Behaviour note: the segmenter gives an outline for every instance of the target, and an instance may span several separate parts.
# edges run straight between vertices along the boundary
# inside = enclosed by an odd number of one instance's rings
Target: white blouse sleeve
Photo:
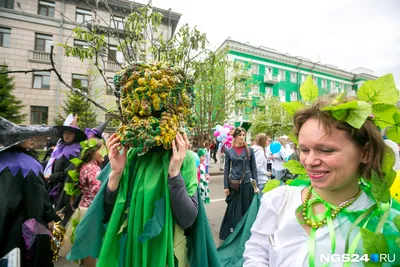
[[[245,245],[245,250],[243,255],[245,261],[242,267],[261,267],[259,266],[269,267],[269,249],[271,245],[270,238],[275,232],[277,228],[277,217],[281,209],[286,189],[284,186],[280,186],[262,196],[261,205],[257,217],[251,229],[252,235]]]

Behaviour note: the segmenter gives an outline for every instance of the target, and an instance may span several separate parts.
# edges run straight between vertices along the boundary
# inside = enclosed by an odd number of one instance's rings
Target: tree
[[[195,132],[199,139],[199,143],[202,144],[205,138],[209,138],[212,130],[216,125],[221,124],[228,120],[230,115],[234,112],[235,108],[239,107],[242,109],[250,105],[250,101],[244,101],[240,102],[236,101],[238,96],[246,93],[246,87],[250,87],[253,82],[252,77],[242,64],[235,63],[227,59],[225,50],[217,52],[209,52],[207,57],[203,62],[198,62],[195,68],[195,96],[195,109],[198,122],[195,128]]]
[[[23,108],[22,101],[16,99],[15,95],[12,93],[15,88],[14,81],[13,83],[14,77],[9,77],[7,73],[4,73],[8,71],[8,67],[4,65],[1,68],[1,73],[5,74],[0,74],[0,116],[8,120],[17,124],[21,123],[26,115],[27,114],[21,114],[21,109]]]
[[[258,114],[252,121],[251,131],[253,139],[258,133],[265,133],[273,137],[283,135],[289,135],[293,128],[292,118],[290,117],[282,106],[280,102],[278,97],[270,96],[266,96],[261,106],[265,107],[265,112]]]

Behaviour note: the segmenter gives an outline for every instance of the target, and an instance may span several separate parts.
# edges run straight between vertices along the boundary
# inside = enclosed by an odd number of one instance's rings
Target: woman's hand
[[[224,189],[224,192],[227,197],[230,193],[230,190],[228,189]]]
[[[260,193],[260,189],[256,187],[255,189],[254,187],[254,193],[256,194]]]
[[[169,170],[169,177],[176,177],[179,173],[186,154],[187,149],[190,147],[190,144],[185,133],[184,133],[183,137],[180,133],[177,133],[176,136],[175,140],[172,141],[172,156],[170,161]]]
[[[120,146],[121,148],[120,140],[121,139],[117,138],[115,133],[107,140],[106,144],[108,151],[109,160],[111,168],[111,172],[109,176],[108,187],[110,191],[115,191],[118,187],[120,179],[124,170],[126,164],[127,152],[128,148],[124,147],[122,155],[119,150]]]

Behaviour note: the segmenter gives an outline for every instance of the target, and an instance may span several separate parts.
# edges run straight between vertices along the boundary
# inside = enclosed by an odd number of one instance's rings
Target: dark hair
[[[380,133],[374,123],[368,118],[364,123],[360,129],[354,128],[346,122],[334,119],[330,112],[321,110],[322,108],[331,104],[332,96],[328,96],[318,100],[309,108],[302,109],[296,112],[293,119],[294,121],[294,125],[295,135],[298,137],[301,128],[306,121],[312,118],[317,119],[322,125],[329,136],[334,128],[345,131],[355,144],[359,147],[363,149],[367,156],[368,163],[366,164],[361,163],[358,169],[363,178],[370,179],[372,170],[376,172],[381,177],[383,177],[382,162],[386,147]],[[350,101],[355,98],[348,98],[344,101]]]
[[[241,127],[237,127],[237,129],[236,127],[233,134],[233,138],[234,138],[239,135],[243,132],[246,133],[246,130],[245,129]]]

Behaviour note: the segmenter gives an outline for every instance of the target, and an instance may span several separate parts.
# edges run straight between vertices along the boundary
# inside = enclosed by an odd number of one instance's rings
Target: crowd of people
[[[77,116],[69,115],[62,127],[17,126],[0,116],[0,258],[16,248],[20,251],[21,266],[52,266],[60,256],[87,266],[272,266],[361,266],[362,263],[325,262],[321,255],[346,254],[384,253],[388,255],[382,266],[394,266],[400,262],[399,230],[400,212],[398,199],[389,190],[400,168],[399,146],[388,138],[385,131],[380,132],[369,114],[359,113],[355,116],[338,117],[329,111],[339,109],[328,96],[296,111],[293,117],[295,142],[286,135],[272,138],[264,133],[257,134],[251,144],[246,143],[246,130],[241,127],[233,128],[230,133],[234,140],[228,149],[222,142],[206,141],[194,152],[185,131],[175,130],[173,137],[157,144],[154,128],[142,127],[139,135],[145,142],[133,142],[128,145],[124,135],[120,133],[104,134],[107,121],[94,129],[79,130]],[[223,172],[223,184],[226,206],[219,233],[224,249],[217,250],[204,206],[211,203],[210,180],[210,165],[212,160]],[[33,153],[34,138],[40,135],[55,136],[59,141],[49,144],[48,162],[42,165]],[[176,112],[182,112],[182,105],[190,106],[185,87],[176,97],[183,101],[169,107]],[[294,173],[283,163],[291,161],[300,161]],[[343,109],[353,113],[355,105],[344,105]],[[174,129],[180,129],[178,120],[170,120]],[[346,104],[354,100],[341,97],[340,101]],[[135,118],[149,124],[144,116]],[[230,259],[222,264],[221,258]],[[278,185],[274,190],[271,181]],[[129,78],[120,80],[128,83]]]

